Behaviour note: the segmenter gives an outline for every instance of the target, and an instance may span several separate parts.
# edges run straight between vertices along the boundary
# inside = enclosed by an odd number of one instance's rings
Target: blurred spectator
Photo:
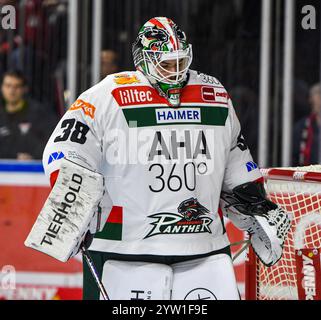
[[[309,115],[310,114],[309,105],[309,88],[308,84],[304,81],[300,79],[296,79],[294,80],[293,101],[294,105],[293,110],[294,108],[293,118],[294,116],[293,122],[295,123],[301,119]]]
[[[317,164],[319,161],[319,130],[321,122],[320,114],[321,112],[321,91],[320,82],[311,87],[309,95],[309,102],[311,107],[310,114],[304,117],[297,122],[294,127],[293,142],[293,166],[300,166],[313,164]]]
[[[30,87],[28,94],[39,102],[50,102],[52,109],[56,108],[58,98],[57,86],[56,72],[62,62],[66,61],[67,49],[67,15],[68,0],[26,0],[22,1],[14,0],[0,0],[0,6],[7,4],[14,5],[16,10],[16,24],[17,26],[15,30],[0,30],[0,76],[7,70],[17,69],[23,71]]]
[[[46,106],[26,97],[28,89],[24,75],[18,71],[9,71],[4,74],[1,86],[2,99],[0,107],[0,158],[24,160],[37,159],[41,159],[43,150],[46,143],[58,120],[51,114]]]
[[[117,60],[118,62],[118,56],[116,52],[114,50],[110,49],[105,49],[101,51],[101,79],[105,78],[106,76],[110,74],[115,73],[118,71],[118,65]]]

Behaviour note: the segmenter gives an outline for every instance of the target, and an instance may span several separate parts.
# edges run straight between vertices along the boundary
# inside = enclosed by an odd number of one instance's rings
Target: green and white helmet
[[[187,74],[192,61],[192,45],[187,43],[186,36],[171,19],[164,17],[155,17],[146,22],[140,30],[137,38],[133,45],[132,50],[135,67],[145,75],[153,86],[157,89],[160,94],[165,97],[172,106],[178,106],[180,103],[180,93],[187,81]],[[170,69],[166,69],[167,64],[174,66]]]

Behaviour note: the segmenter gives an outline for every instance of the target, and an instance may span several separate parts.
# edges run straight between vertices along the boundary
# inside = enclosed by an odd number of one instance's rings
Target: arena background
[[[320,28],[321,14],[320,1],[286,0],[165,0],[161,1],[151,0],[68,0],[34,0],[6,1],[0,0],[0,6],[13,5],[16,10],[16,29],[0,29],[0,77],[8,70],[17,69],[23,72],[28,82],[29,96],[38,101],[59,119],[78,95],[100,79],[102,69],[118,71],[133,70],[131,45],[141,25],[153,16],[166,16],[172,18],[186,33],[193,46],[194,58],[192,68],[215,76],[224,84],[232,98],[243,128],[243,134],[259,167],[271,167],[295,165],[293,157],[294,129],[297,122],[310,114],[309,89],[320,80]],[[23,243],[49,192],[49,185],[39,160],[21,161],[14,159],[1,159],[0,167],[0,299],[81,299],[82,266],[81,257],[77,256],[65,264],[24,247]],[[305,5],[314,6],[316,14],[316,28],[306,30],[301,26],[305,14],[301,12]],[[244,297],[244,267],[245,253],[234,260],[240,292]],[[226,221],[227,230],[232,243],[243,239],[243,234]],[[10,272],[14,275],[15,287],[7,286],[6,278]],[[240,249],[239,245],[232,248],[234,254]]]

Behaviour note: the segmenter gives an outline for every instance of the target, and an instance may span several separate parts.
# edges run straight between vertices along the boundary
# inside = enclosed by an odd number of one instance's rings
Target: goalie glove
[[[266,199],[263,185],[259,183],[249,182],[234,188],[232,193],[222,192],[220,205],[224,215],[231,220],[236,227],[249,233],[252,246],[254,251],[263,264],[267,266],[271,266],[278,262],[282,255],[284,242],[291,224],[286,212],[281,207]]]

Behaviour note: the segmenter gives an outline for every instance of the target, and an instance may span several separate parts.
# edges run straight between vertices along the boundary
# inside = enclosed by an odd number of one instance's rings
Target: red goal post
[[[271,267],[265,267],[256,257],[251,247],[248,251],[246,262],[246,278],[245,295],[247,300],[321,300],[321,273],[320,262],[321,240],[321,165],[314,166],[291,168],[281,168],[261,169],[265,182],[265,186],[268,196],[273,202],[277,203],[287,211],[291,219],[291,227],[284,245],[283,255],[277,264]]]

